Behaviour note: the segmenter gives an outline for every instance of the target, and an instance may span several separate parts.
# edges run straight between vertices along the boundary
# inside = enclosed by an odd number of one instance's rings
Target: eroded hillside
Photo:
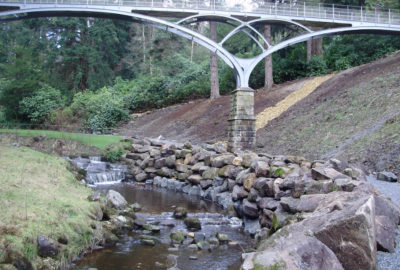
[[[370,171],[391,170],[400,175],[400,51],[383,59],[338,73],[323,83],[307,97],[301,100],[257,131],[257,151],[275,154],[290,154],[303,155],[310,159],[338,157],[363,166]],[[142,114],[117,130],[120,135],[130,135],[134,134],[150,137],[157,137],[161,135],[170,140],[184,141],[189,140],[195,143],[226,141],[227,120],[229,115],[229,97],[225,96],[213,101],[199,100]],[[276,86],[270,91],[257,91],[255,97],[255,113],[259,114],[267,108],[276,105],[292,93],[302,88],[309,78]]]

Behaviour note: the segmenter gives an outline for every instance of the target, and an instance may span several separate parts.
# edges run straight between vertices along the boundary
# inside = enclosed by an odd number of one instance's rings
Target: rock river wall
[[[273,269],[376,269],[376,249],[391,252],[395,249],[396,231],[400,221],[400,208],[382,196],[369,184],[365,181],[365,175],[361,170],[336,159],[309,161],[302,157],[294,156],[275,156],[244,151],[229,153],[223,145],[212,145],[194,146],[189,143],[181,144],[164,143],[160,141],[137,138],[129,138],[130,145],[126,147],[127,152],[125,159],[135,180],[196,196],[216,202],[226,209],[230,215],[242,218],[247,232],[254,235],[257,243],[257,251],[243,254],[243,269],[276,267]]]

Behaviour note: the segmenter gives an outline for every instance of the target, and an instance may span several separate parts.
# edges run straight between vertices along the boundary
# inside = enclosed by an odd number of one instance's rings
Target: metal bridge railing
[[[220,1],[216,0],[0,0],[0,3],[37,4],[76,5],[117,6],[127,6],[136,8],[153,9],[164,9],[181,11],[196,10],[219,12],[233,12],[244,13],[249,16],[253,15],[257,16],[262,15],[284,16],[292,18],[307,20],[311,19],[316,20],[349,22],[370,23],[398,27],[400,26],[400,11],[380,8],[368,9],[364,7],[347,6],[339,5],[310,2],[300,2],[293,0],[282,3],[266,2],[260,2],[249,0],[224,0]]]

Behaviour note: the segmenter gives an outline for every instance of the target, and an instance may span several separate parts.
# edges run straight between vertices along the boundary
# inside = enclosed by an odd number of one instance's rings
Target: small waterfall
[[[119,182],[125,179],[128,168],[126,165],[117,164],[113,164],[108,162],[101,161],[101,157],[93,157],[85,158],[79,157],[74,159],[66,158],[75,164],[78,167],[87,171],[85,180],[87,184],[91,185],[108,184]]]

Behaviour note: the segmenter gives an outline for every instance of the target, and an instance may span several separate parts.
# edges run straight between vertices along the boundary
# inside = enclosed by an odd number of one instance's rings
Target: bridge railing
[[[400,26],[400,11],[380,8],[368,9],[364,7],[347,6],[310,2],[301,2],[293,0],[276,3],[273,1],[265,2],[267,1],[237,0],[0,0],[0,3],[39,4],[76,5],[119,6],[128,6],[136,8],[164,9],[173,10],[198,10],[236,12],[258,15],[263,15],[286,16],[299,19],[315,19],[335,21],[361,22],[379,24],[385,24],[389,26]]]

